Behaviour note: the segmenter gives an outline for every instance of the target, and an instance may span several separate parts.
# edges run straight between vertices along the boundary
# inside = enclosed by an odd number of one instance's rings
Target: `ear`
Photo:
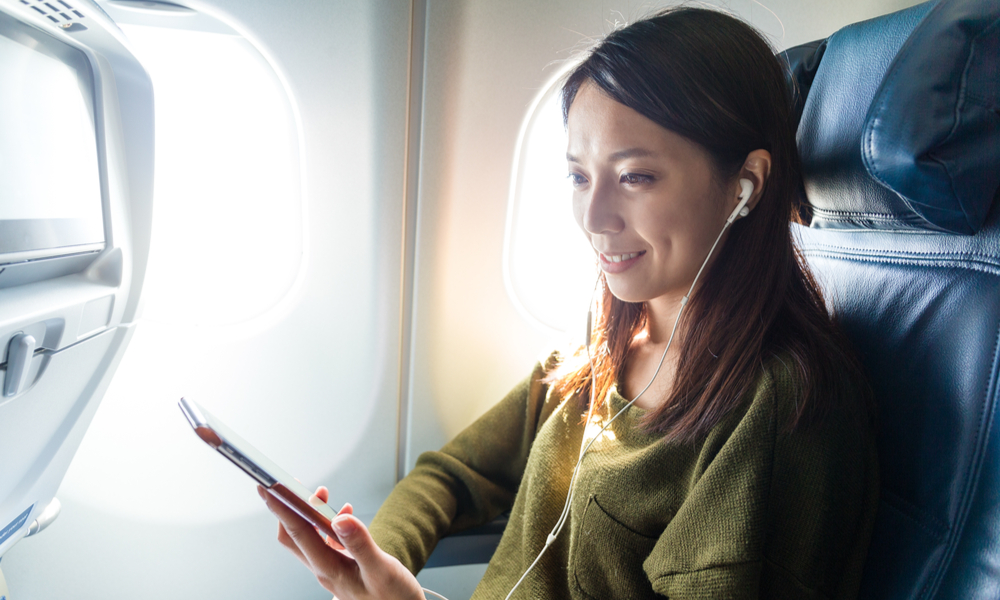
[[[738,179],[749,179],[753,184],[754,188],[746,207],[752,211],[761,197],[761,193],[769,175],[771,167],[771,155],[767,150],[758,149],[749,153],[733,185],[732,207],[735,207],[739,202],[739,196],[742,190]]]

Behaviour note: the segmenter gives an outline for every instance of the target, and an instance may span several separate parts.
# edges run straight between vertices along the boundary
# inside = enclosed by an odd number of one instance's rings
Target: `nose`
[[[582,211],[581,226],[587,233],[595,235],[621,232],[624,226],[624,221],[620,212],[618,198],[615,192],[615,187],[605,182],[597,181],[587,190],[581,193],[584,197],[580,199],[582,203]]]

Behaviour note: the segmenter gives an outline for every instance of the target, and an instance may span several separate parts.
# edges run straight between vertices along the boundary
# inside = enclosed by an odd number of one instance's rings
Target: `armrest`
[[[504,514],[488,524],[452,535],[441,539],[424,567],[428,568],[486,563],[490,560],[499,542],[508,521],[508,515]]]

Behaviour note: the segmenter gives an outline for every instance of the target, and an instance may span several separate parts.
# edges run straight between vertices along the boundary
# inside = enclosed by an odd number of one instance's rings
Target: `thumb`
[[[345,548],[353,556],[362,572],[366,571],[380,563],[382,557],[381,552],[368,530],[360,520],[348,513],[340,515],[332,521],[332,526]]]

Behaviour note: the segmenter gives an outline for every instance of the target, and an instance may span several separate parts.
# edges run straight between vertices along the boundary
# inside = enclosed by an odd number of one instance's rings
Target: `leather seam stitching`
[[[873,220],[883,220],[887,221],[900,219],[901,215],[889,213],[879,213],[860,211],[851,211],[835,210],[820,208],[813,206],[815,213],[825,216],[847,216],[864,217]]]
[[[867,221],[879,225],[895,225],[894,230],[899,231],[927,233],[939,233],[946,230],[940,226],[929,221],[914,209],[906,198],[894,190],[887,188],[891,193],[900,198],[909,210],[902,214],[896,213],[882,213],[859,211],[848,211],[834,210],[816,207],[810,204],[815,221],[831,223],[846,223],[859,226],[863,229],[873,229],[860,221]],[[877,182],[883,187],[888,187],[881,183]]]
[[[926,260],[908,260],[900,258],[878,257],[868,257],[861,255],[850,255],[805,251],[805,256],[815,256],[853,260],[855,262],[879,264],[888,264],[900,266],[933,266],[939,268],[945,268],[960,269],[995,276],[1000,276],[1000,264],[992,263],[979,264],[957,263],[955,261],[941,260],[935,265],[928,265]]]
[[[811,248],[802,248],[803,254],[809,256],[824,256],[842,258],[847,258],[861,262],[874,262],[898,264],[926,264],[931,262],[942,263],[934,266],[958,268],[982,272],[988,272],[981,267],[1000,268],[1000,260],[995,256],[979,253],[935,253],[915,251],[906,255],[896,254],[890,251],[878,250],[859,251],[855,248],[851,248],[840,246],[819,246]]]

